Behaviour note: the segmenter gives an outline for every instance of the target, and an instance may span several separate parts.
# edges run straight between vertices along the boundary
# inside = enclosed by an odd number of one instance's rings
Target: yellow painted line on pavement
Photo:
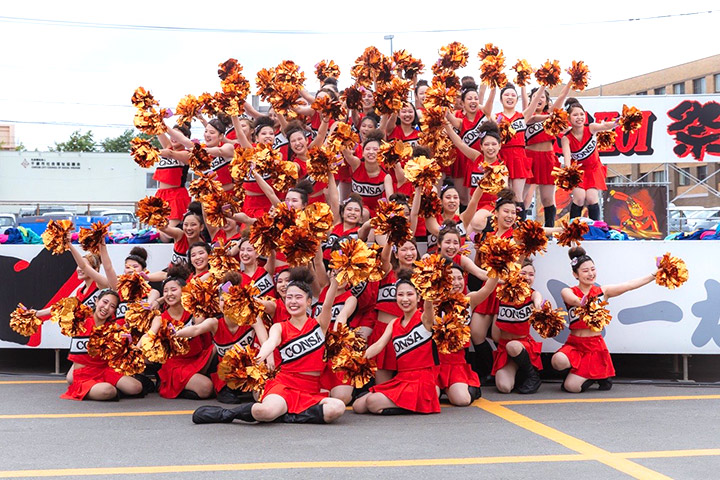
[[[615,455],[630,459],[640,459],[663,458],[679,458],[705,456],[720,456],[720,449],[691,449],[687,450],[652,451],[638,452],[616,453]]]
[[[493,403],[504,406],[513,405],[530,405],[553,404],[588,403],[606,403],[629,402],[662,401],[704,400],[715,400],[720,399],[720,395],[683,395],[681,396],[659,396],[637,397],[601,398],[572,398],[550,399],[522,400],[493,401]]]
[[[637,479],[665,479],[670,480],[670,478],[648,468],[596,446],[527,417],[497,403],[482,398],[476,401],[473,405],[485,411],[501,418],[524,429],[550,440],[591,459],[599,462]]]

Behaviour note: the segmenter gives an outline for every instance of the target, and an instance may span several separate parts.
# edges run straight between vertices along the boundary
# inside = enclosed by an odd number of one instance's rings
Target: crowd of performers
[[[298,84],[298,71],[284,65],[258,76],[258,86],[274,107],[265,116],[237,96],[244,80],[235,61],[220,64],[223,93],[185,98],[177,107],[178,124],[170,126],[151,95],[140,88],[133,97],[138,128],[158,136],[162,150],[138,139],[132,152],[137,163],[156,167],[157,195],[139,201],[138,215],[173,244],[172,264],[162,271],[148,272],[146,250],[134,247],[118,276],[103,241],[108,226],[99,224],[81,233],[80,242],[87,255],[69,241],[70,224],[54,221],[42,238],[53,253],[72,252],[82,284],[72,296],[43,311],[19,306],[10,324],[28,336],[49,316],[71,338],[69,388],[62,398],[106,400],[156,393],[165,398],[216,399],[239,407],[203,406],[192,417],[196,423],[244,421],[333,422],[350,406],[358,414],[439,413],[442,394],[454,405],[469,406],[489,384],[503,393],[533,394],[541,387],[541,344],[531,336],[531,325],[543,338],[571,329],[566,343],[552,357],[552,367],[565,375],[561,389],[578,394],[594,385],[609,390],[615,371],[601,332],[610,319],[604,301],[652,282],[678,287],[686,273],[681,260],[666,255],[651,274],[621,284],[598,286],[596,264],[580,245],[586,224],[564,221],[556,228],[555,183],[572,192],[571,220],[587,209],[589,218],[599,219],[598,192],[605,188],[605,173],[598,156],[596,135],[629,122],[629,115],[612,122],[587,124],[583,106],[567,94],[582,84],[575,70],[555,102],[546,91],[559,81],[559,66],[547,64],[535,74],[542,85],[526,92],[529,65],[516,64],[521,87],[499,81],[491,72],[502,52],[489,45],[484,49],[482,87],[471,78],[452,77],[468,55],[457,43],[442,49],[431,82],[416,79],[423,65],[408,55],[390,59],[366,50],[352,71],[356,84],[339,93],[334,62],[317,67],[321,89],[313,96]],[[535,272],[532,256],[543,251],[554,234],[559,244],[570,247],[567,267],[578,284],[562,290],[564,309],[555,309],[532,288]],[[527,209],[537,192],[544,210],[544,225],[528,218]],[[203,143],[190,139],[189,123],[194,117],[205,125]],[[492,112],[495,95],[499,94],[502,112]],[[189,167],[197,178],[186,188]],[[393,68],[388,77],[383,65],[389,61]]]

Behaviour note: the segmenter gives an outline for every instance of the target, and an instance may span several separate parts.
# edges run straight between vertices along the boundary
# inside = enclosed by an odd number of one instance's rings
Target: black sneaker
[[[202,406],[195,410],[192,417],[193,423],[198,424],[223,423],[232,423],[235,418],[235,413],[231,410],[218,406]]]
[[[597,381],[598,385],[598,390],[602,391],[606,391],[611,390],[611,389],[613,385],[612,380],[611,378],[607,378],[605,379],[601,379]]]

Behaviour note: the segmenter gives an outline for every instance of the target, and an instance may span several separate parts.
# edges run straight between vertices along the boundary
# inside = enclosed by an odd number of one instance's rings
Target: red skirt
[[[531,363],[537,370],[542,370],[543,368],[541,357],[542,345],[540,342],[535,341],[529,334],[527,337],[514,340],[520,342],[524,348],[528,353]],[[513,340],[500,339],[497,344],[497,348],[493,353],[493,368],[491,374],[495,375],[497,371],[504,367],[508,364],[509,358],[507,351],[507,343]]]
[[[473,371],[470,365],[466,362],[464,349],[450,354],[439,354],[439,358],[440,364],[435,367],[437,375],[437,386],[442,390],[449,388],[452,384],[461,383],[476,387],[480,387],[480,382],[477,373]]]
[[[499,300],[497,297],[495,289],[485,300],[476,306],[473,312],[484,315],[496,315],[499,311]]]
[[[320,389],[329,391],[338,386],[349,386],[350,383],[344,381],[342,373],[333,371],[330,363],[328,362],[325,367],[320,377]]]
[[[375,357],[378,370],[397,370],[397,361],[392,342],[388,342],[385,348]],[[377,321],[368,339],[368,345],[372,345],[383,335],[388,324],[383,322]]]
[[[243,203],[242,212],[253,218],[258,218],[270,210],[272,205],[269,199],[263,194],[261,195],[246,195]]]
[[[124,375],[117,372],[109,367],[103,367],[86,366],[73,370],[73,383],[69,385],[67,391],[59,398],[77,400],[83,400],[94,385],[101,383],[108,383],[116,387],[118,382]]]
[[[327,397],[327,393],[320,392],[320,377],[306,374],[290,372],[284,372],[280,370],[276,377],[267,382],[261,401],[272,394],[281,396],[286,402],[289,414],[300,413],[317,404]]]
[[[436,389],[437,374],[434,366],[432,367],[403,371],[399,371],[395,377],[387,382],[371,387],[370,391],[374,393],[382,393],[399,407],[408,410],[418,413],[440,413],[440,407],[439,400]]]
[[[169,219],[174,220],[181,220],[187,211],[187,208],[191,201],[188,191],[185,187],[177,187],[173,188],[164,188],[158,189],[155,195],[156,196],[164,200],[169,204],[171,211]]]
[[[583,178],[580,187],[585,190],[592,189],[605,190],[607,189],[605,180],[606,176],[607,168],[599,162],[597,162],[592,167],[581,164],[580,166],[583,168]]]
[[[602,336],[581,337],[570,334],[566,342],[558,351],[564,353],[568,358],[572,366],[570,373],[574,374],[587,379],[602,379],[613,377],[615,373],[610,354]]]
[[[525,153],[525,148],[522,146],[517,146],[511,147],[505,146],[501,148],[500,157],[507,167],[508,169],[510,179],[520,179],[532,177],[532,173],[528,166],[528,159]]]
[[[377,311],[373,309],[370,309],[365,312],[359,312],[355,315],[353,317],[350,323],[351,328],[367,327],[373,329],[377,321]]]
[[[532,177],[527,180],[527,183],[539,185],[554,185],[554,179],[551,175],[553,168],[560,165],[554,152],[552,151],[540,151],[526,150],[526,154],[531,161]]]
[[[171,357],[160,369],[158,373],[161,383],[158,393],[165,398],[176,398],[185,388],[192,376],[200,372],[208,363],[213,353],[213,348],[208,348],[203,350],[197,355],[190,357],[183,356],[177,357]]]

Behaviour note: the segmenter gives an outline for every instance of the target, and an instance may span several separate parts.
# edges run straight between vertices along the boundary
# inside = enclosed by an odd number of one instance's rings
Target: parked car
[[[17,227],[17,220],[14,214],[7,213],[9,214],[2,213],[4,214],[0,214],[0,233],[5,231],[8,228]]]
[[[714,209],[705,209],[686,213],[686,221],[690,231],[706,229],[716,229],[720,220],[720,210]]]
[[[100,216],[104,217],[113,222],[109,229],[113,232],[120,232],[127,233],[138,228],[138,220],[134,213],[130,211],[116,210],[105,210],[99,212]]]

